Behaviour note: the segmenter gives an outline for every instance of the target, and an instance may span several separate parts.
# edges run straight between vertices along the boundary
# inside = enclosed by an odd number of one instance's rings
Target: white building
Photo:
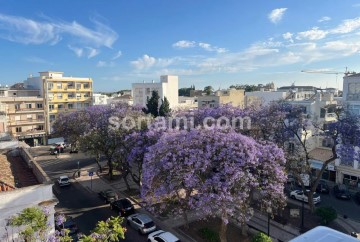
[[[198,99],[199,98],[195,97],[179,96],[179,100],[178,107],[176,108],[181,109],[193,109],[198,107]]]
[[[266,105],[267,105],[272,102],[276,101],[283,100],[287,97],[288,93],[285,91],[268,91],[260,90],[262,91],[246,92],[245,95],[245,106],[248,107],[252,105],[254,105],[256,106],[261,104]]]
[[[165,96],[170,103],[170,108],[174,108],[178,105],[179,101],[178,94],[178,76],[165,75],[160,77],[160,82],[158,83],[153,82],[149,83],[144,82],[142,83],[132,83],[132,89],[133,105],[139,105],[145,107],[149,98],[151,98],[152,91],[158,91],[159,96],[163,100]],[[158,103],[161,104],[161,102]]]
[[[104,94],[97,93],[93,93],[93,105],[106,105],[110,103],[112,98]]]
[[[352,73],[346,73],[343,79],[343,97],[342,101],[343,105],[349,108],[351,112],[360,115],[360,73]],[[360,189],[360,169],[359,158],[354,158],[354,160],[349,160],[347,161],[339,159],[336,160],[336,175],[337,183],[343,183],[347,185],[351,188]],[[360,148],[355,146],[355,153],[359,152]]]

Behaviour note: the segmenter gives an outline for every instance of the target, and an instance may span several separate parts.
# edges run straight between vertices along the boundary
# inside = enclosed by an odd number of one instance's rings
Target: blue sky
[[[342,87],[342,74],[309,74],[300,72],[305,69],[327,71],[344,72],[346,67],[351,71],[360,71],[360,1],[352,0],[304,0],[300,1],[282,0],[254,0],[250,1],[228,0],[142,0],[73,1],[68,0],[56,1],[36,0],[10,1],[0,0],[0,59],[1,67],[0,84],[9,84],[22,81],[30,74],[36,75],[41,70],[63,71],[66,76],[93,77],[95,91],[113,91],[132,88],[130,83],[155,80],[159,81],[160,74],[179,75],[179,87],[188,87],[193,84],[199,89],[211,84],[215,89],[228,87],[233,84],[253,84],[273,82],[278,86],[295,84],[300,85],[313,85],[324,87]]]

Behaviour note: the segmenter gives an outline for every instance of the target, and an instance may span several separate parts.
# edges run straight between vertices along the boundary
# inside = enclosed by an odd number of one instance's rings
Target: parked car
[[[136,230],[141,234],[146,234],[152,232],[156,230],[156,225],[148,215],[144,214],[135,213],[127,217],[127,224],[134,228]]]
[[[148,235],[148,242],[180,242],[180,241],[176,236],[169,232],[166,232],[162,230],[158,230],[158,231],[153,232]]]
[[[55,222],[55,229],[59,231],[61,231],[63,229],[68,229],[69,231],[69,235],[71,235],[76,234],[79,230],[77,226],[72,217],[65,215],[66,221],[61,225],[57,225]],[[55,215],[56,217],[56,214]]]
[[[360,192],[356,192],[358,193],[355,193],[354,198],[355,202],[358,204],[360,204]]]
[[[106,203],[109,203],[113,201],[117,200],[118,196],[117,195],[113,190],[109,189],[104,191],[99,192],[99,196],[103,199],[104,199]]]
[[[69,176],[63,175],[65,176],[60,176],[58,180],[58,183],[60,187],[64,186],[68,186],[70,185],[70,181],[68,177]]]
[[[308,193],[310,192],[308,189],[306,195],[302,190],[295,190],[290,193],[290,198],[291,198],[302,201],[307,202],[308,202]],[[314,204],[320,203],[321,201],[320,195],[314,192],[313,195],[313,200]]]
[[[114,201],[110,203],[110,207],[113,211],[114,210],[118,211],[120,216],[127,216],[133,214],[135,211],[133,204],[126,198],[122,198],[124,199],[121,199]]]
[[[348,200],[351,199],[351,194],[345,184],[338,184],[340,185],[335,185],[334,188],[334,193],[336,198],[344,199]]]
[[[59,154],[59,153],[63,153],[64,152],[64,148],[59,145],[55,146],[51,146],[50,149],[50,153],[51,155],[55,155],[56,154],[55,151]]]
[[[328,184],[324,181],[319,181],[318,186],[317,184],[316,192],[320,193],[324,193],[328,194],[330,191]]]

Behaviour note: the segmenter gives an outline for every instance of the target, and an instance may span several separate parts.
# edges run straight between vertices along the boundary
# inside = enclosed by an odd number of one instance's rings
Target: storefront
[[[45,143],[45,134],[33,134],[35,135],[31,135],[21,136],[17,137],[19,141],[23,141],[27,144],[32,147],[35,147],[40,145],[44,145]]]
[[[355,169],[351,166],[340,165],[336,167],[337,173],[337,183],[341,183],[346,185],[350,188],[355,189],[360,189],[360,171],[357,169]]]
[[[322,174],[321,179],[330,181],[335,182],[336,180],[336,175],[335,166],[334,162],[329,163],[326,168]],[[317,176],[322,168],[323,165],[323,161],[315,160],[309,160],[310,164],[311,169],[312,167],[312,172],[313,176]]]

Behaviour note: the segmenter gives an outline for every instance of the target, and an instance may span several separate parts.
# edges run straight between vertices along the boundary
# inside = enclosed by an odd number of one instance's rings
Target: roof
[[[64,175],[59,177],[60,179],[64,179],[67,178],[68,180],[68,176]]]
[[[145,223],[153,221],[152,220],[148,215],[144,214],[141,214],[137,213],[139,214],[134,214],[133,217],[135,217],[139,219],[143,222]]]
[[[326,161],[332,158],[333,156],[333,154],[331,150],[327,149],[320,148],[316,148],[309,152],[309,157],[312,159],[322,161]]]
[[[290,242],[303,242],[307,241],[318,242],[334,242],[345,241],[349,242],[354,241],[354,242],[359,241],[359,240],[346,234],[327,227],[322,226],[318,226],[299,236],[291,240]]]

